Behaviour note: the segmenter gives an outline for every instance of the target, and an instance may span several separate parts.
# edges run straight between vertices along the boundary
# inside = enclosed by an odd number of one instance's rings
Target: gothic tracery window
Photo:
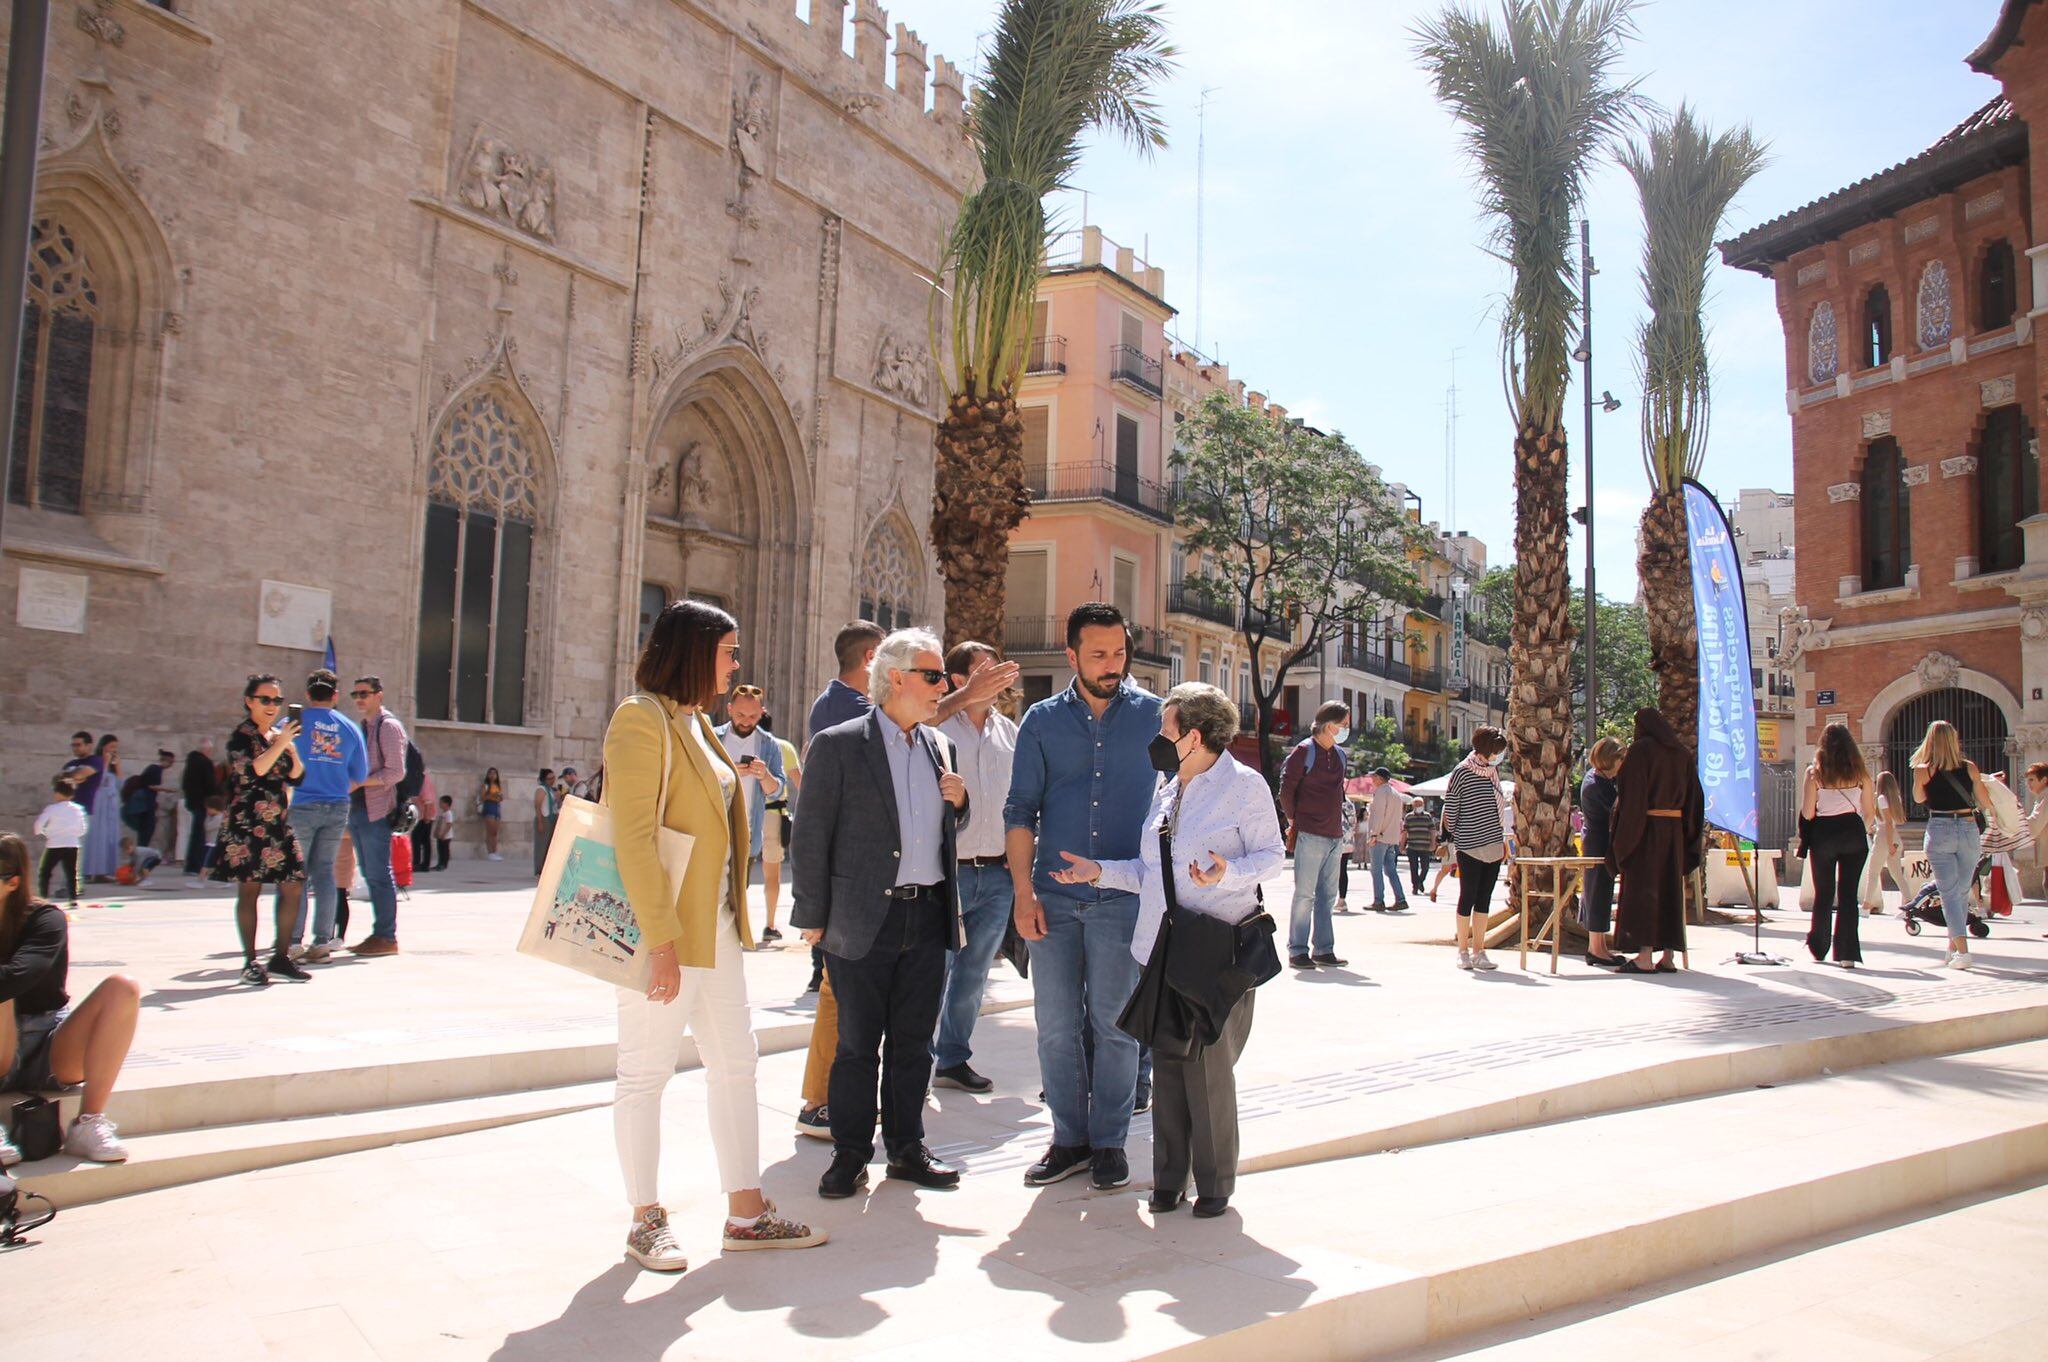
[[[13,447],[7,496],[11,503],[77,514],[82,508],[94,350],[101,314],[100,297],[90,265],[69,229],[59,221],[45,217],[34,223],[29,257]]]
[[[534,546],[542,489],[535,439],[511,394],[493,385],[468,396],[447,418],[436,440],[429,478],[427,519],[422,571],[419,658],[419,715],[424,718],[510,726],[524,723]]]
[[[876,527],[866,546],[860,578],[860,616],[892,631],[911,626],[912,604],[917,594],[915,586],[919,573],[916,555],[901,525],[892,517]]]

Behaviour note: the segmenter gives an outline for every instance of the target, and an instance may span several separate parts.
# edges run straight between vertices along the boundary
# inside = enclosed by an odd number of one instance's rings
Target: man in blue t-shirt
[[[353,720],[333,709],[339,683],[335,672],[321,668],[307,676],[305,710],[295,744],[304,764],[304,775],[294,795],[288,817],[301,850],[313,904],[313,937],[300,958],[313,963],[329,959],[335,939],[339,897],[333,868],[341,839],[348,835],[350,793],[368,778],[368,750],[361,729]],[[303,938],[306,914],[301,914],[295,938]]]

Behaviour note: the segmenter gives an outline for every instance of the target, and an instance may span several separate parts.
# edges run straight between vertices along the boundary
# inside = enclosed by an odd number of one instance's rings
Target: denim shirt
[[[1067,865],[1059,853],[1067,850],[1096,861],[1137,859],[1158,776],[1146,750],[1159,731],[1163,700],[1127,680],[1097,720],[1079,693],[1078,682],[1029,708],[1020,724],[1004,821],[1006,829],[1026,828],[1038,837],[1032,879],[1036,892],[1085,903],[1127,902],[1133,896],[1128,891],[1055,883],[1050,873]]]

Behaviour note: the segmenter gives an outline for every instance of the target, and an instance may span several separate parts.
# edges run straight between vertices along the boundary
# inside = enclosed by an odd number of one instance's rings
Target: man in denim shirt
[[[1128,1184],[1129,1170],[1123,1150],[1133,1110],[1139,1063],[1139,1044],[1115,1025],[1138,980],[1138,967],[1130,951],[1139,902],[1131,893],[1054,882],[1063,851],[1093,860],[1136,858],[1157,778],[1146,749],[1159,732],[1162,701],[1127,679],[1128,629],[1115,606],[1092,601],[1069,613],[1067,657],[1077,676],[1070,688],[1030,707],[1018,730],[1012,780],[1003,816],[1018,931],[1029,941],[1041,1077],[1054,1124],[1053,1145],[1025,1175],[1027,1185],[1044,1186],[1089,1169],[1095,1188],[1107,1190]]]

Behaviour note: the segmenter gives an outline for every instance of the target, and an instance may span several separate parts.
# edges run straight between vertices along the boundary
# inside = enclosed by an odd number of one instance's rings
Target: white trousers
[[[694,1036],[706,1078],[712,1146],[718,1163],[721,1189],[728,1194],[761,1186],[756,1074],[757,1048],[752,1030],[742,962],[743,951],[732,914],[720,915],[714,968],[682,968],[678,996],[672,1003],[660,1004],[630,990],[618,989],[619,1035],[614,1113],[615,1138],[629,1205],[637,1207],[657,1203],[663,1090],[677,1069],[685,1031]]]

